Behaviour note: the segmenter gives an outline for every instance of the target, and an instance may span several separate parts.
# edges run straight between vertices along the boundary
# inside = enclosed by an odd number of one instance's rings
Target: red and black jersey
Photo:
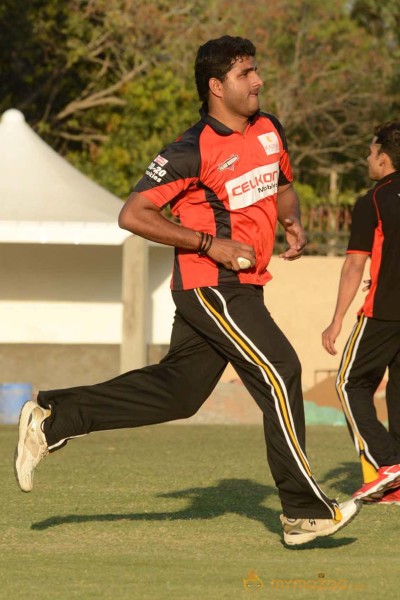
[[[371,286],[361,311],[368,317],[385,320],[400,320],[400,170],[384,177],[364,196],[358,199],[353,209],[351,232],[347,253],[368,253],[371,257]]]
[[[251,269],[237,273],[227,269],[207,257],[199,257],[197,252],[176,248],[171,287],[176,290],[241,282],[256,285],[264,285],[271,277],[267,270],[273,249],[277,219],[277,186],[292,182],[292,173],[283,128],[275,116],[259,112],[249,122],[244,134],[232,130],[203,112],[201,120],[168,146],[151,162],[144,176],[133,190],[144,195],[160,208],[169,204],[173,215],[177,216],[183,226],[222,238],[237,240],[253,246],[256,253],[256,265]]]

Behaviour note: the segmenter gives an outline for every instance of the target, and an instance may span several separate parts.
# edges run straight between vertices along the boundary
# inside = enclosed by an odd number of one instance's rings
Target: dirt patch
[[[313,402],[319,406],[327,406],[342,409],[336,392],[335,386],[336,376],[330,376],[304,392],[304,399]],[[375,396],[374,401],[378,417],[382,421],[386,421],[388,417],[387,416],[386,401],[385,397],[386,381],[383,381],[379,387]]]

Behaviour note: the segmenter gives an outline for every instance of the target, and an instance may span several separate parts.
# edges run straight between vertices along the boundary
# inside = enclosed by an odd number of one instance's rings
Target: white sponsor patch
[[[154,163],[155,162],[162,167],[164,167],[168,162],[168,160],[159,155],[154,159]]]
[[[264,148],[267,155],[275,154],[279,152],[279,141],[277,136],[275,132],[271,132],[258,136],[258,138]]]
[[[257,168],[235,179],[228,181],[225,185],[229,201],[230,209],[236,210],[253,204],[277,192],[279,172],[279,163],[277,162]]]

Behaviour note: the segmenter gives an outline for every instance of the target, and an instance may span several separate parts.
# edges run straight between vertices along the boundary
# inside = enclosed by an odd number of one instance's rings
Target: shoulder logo
[[[150,164],[145,172],[146,176],[158,183],[162,183],[162,178],[167,174],[167,170],[163,168],[168,162],[168,160],[158,155]]]
[[[161,166],[161,167],[165,166],[168,162],[168,160],[159,155],[154,159],[154,162]]]
[[[234,165],[239,159],[239,157],[235,154],[233,154],[227,159],[217,167],[218,171],[220,172],[226,169],[228,169],[232,171],[234,170]]]
[[[275,132],[268,132],[268,133],[257,136],[264,149],[267,155],[276,154],[274,153],[279,153],[279,142],[278,137]]]

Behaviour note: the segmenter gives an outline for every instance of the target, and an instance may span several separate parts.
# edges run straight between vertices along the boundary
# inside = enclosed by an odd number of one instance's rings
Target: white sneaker
[[[357,499],[351,499],[339,505],[341,519],[314,519],[308,518],[300,519],[290,519],[281,514],[280,519],[283,526],[284,534],[284,542],[288,545],[299,545],[307,543],[314,540],[318,537],[322,537],[332,535],[337,531],[348,525],[361,509],[362,505],[361,501]]]
[[[15,451],[14,462],[14,469],[17,482],[22,491],[27,492],[31,491],[33,487],[33,478],[35,469],[39,463],[48,453],[48,447],[44,433],[41,427],[43,422],[52,412],[43,408],[33,401],[28,401],[23,406],[20,414],[19,425],[19,440]]]

